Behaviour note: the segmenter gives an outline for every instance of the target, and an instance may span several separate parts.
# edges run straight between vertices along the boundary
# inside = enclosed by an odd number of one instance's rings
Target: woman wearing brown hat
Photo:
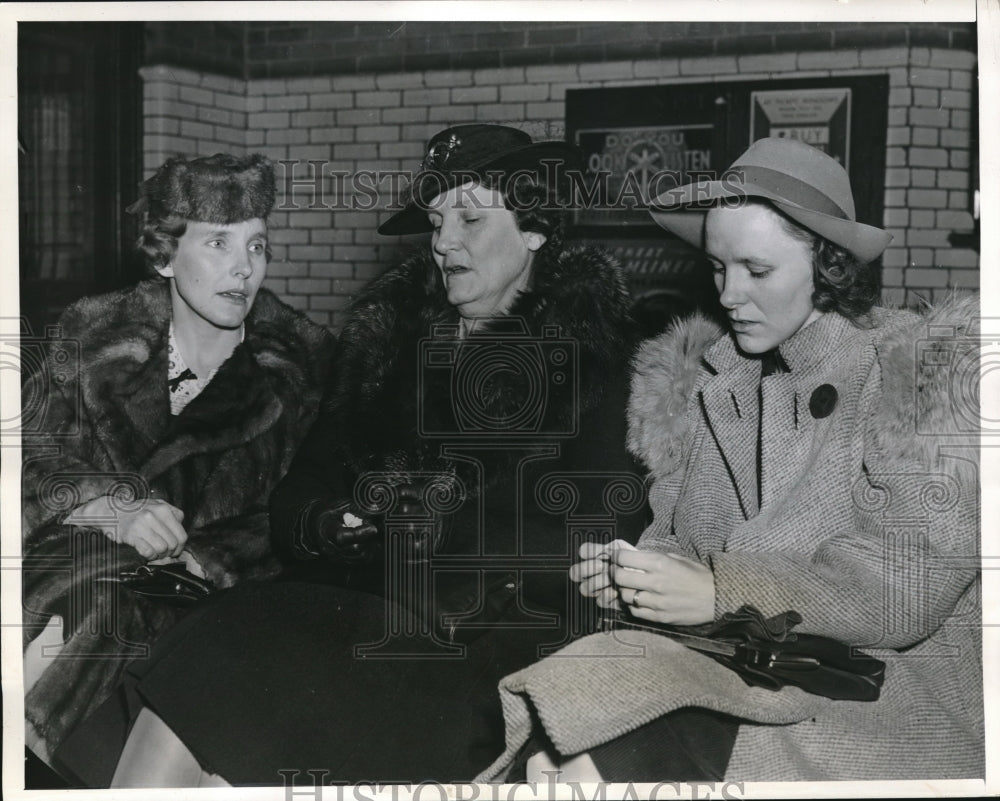
[[[868,263],[879,255],[891,237],[856,220],[847,174],[833,158],[795,140],[767,139],[755,142],[722,179],[685,186],[658,198],[650,213],[662,227],[704,250],[713,268],[728,330],[696,316],[642,346],[634,365],[628,446],[651,468],[653,521],[634,549],[584,544],[570,574],[582,593],[615,610],[629,629],[591,636],[504,680],[501,686],[508,715],[508,750],[484,776],[496,777],[534,751],[528,771],[561,765],[565,778],[661,780],[957,779],[983,777],[982,676],[977,584],[977,353],[975,300],[943,306],[925,316],[879,308]],[[760,612],[743,618],[787,626],[802,616],[794,631],[833,638],[886,662],[881,697],[876,701],[834,700],[793,687],[776,690],[749,685],[731,668],[655,632],[633,630],[636,624],[703,626],[713,632],[746,604]],[[543,720],[548,749],[527,745],[534,721]]]
[[[79,301],[66,310],[60,321],[63,342],[76,344],[79,359],[67,370],[57,347],[47,367],[26,380],[25,399],[43,411],[40,433],[24,435],[23,523],[25,548],[24,610],[26,646],[58,614],[67,634],[58,657],[42,655],[44,670],[26,695],[25,705],[30,744],[44,755],[64,745],[76,724],[108,698],[130,660],[146,655],[149,643],[178,619],[180,597],[167,597],[178,579],[193,581],[184,565],[216,587],[276,574],[279,565],[269,546],[265,500],[283,474],[318,410],[332,349],[330,334],[261,288],[269,258],[267,219],[275,199],[274,169],[265,157],[218,154],[204,159],[171,158],[144,185],[144,197],[131,209],[144,213],[139,250],[154,277],[129,288]],[[174,562],[182,570],[158,585],[142,572],[149,561]],[[131,574],[141,595],[119,580]]]
[[[645,522],[643,481],[624,447],[628,365],[634,342],[623,277],[607,255],[562,243],[566,198],[558,186],[580,157],[566,142],[534,142],[523,132],[503,125],[467,125],[446,129],[432,139],[408,204],[378,229],[385,234],[430,233],[429,246],[376,280],[356,298],[341,337],[325,411],[271,502],[272,526],[290,557],[312,568],[312,578],[341,585],[292,584],[236,590],[172,638],[136,689],[172,732],[147,711],[140,716],[119,767],[116,785],[191,785],[204,768],[233,784],[280,784],[298,770],[297,783],[314,781],[307,770],[323,771],[322,782],[469,780],[503,749],[503,721],[495,686],[501,676],[558,647],[594,619],[566,577],[574,526],[634,541]]]

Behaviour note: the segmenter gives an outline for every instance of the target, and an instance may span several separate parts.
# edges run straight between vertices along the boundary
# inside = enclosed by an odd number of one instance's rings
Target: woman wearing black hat
[[[498,777],[530,751],[529,770],[564,767],[564,778],[626,780],[804,780],[973,778],[983,776],[982,668],[977,586],[978,349],[975,299],[944,305],[925,316],[876,307],[875,283],[867,266],[890,241],[886,232],[857,222],[847,174],[836,160],[793,140],[765,139],[754,143],[723,179],[685,186],[658,198],[651,212],[661,226],[707,252],[729,330],[696,316],[644,345],[636,359],[630,406],[629,448],[651,467],[654,520],[635,549],[584,544],[570,574],[582,593],[619,612],[627,629],[582,639],[564,651],[503,680],[508,716],[508,750],[484,776]],[[703,636],[746,606],[741,619],[780,639],[800,615],[795,632],[826,636],[874,654],[887,664],[879,700],[836,700],[789,687],[779,691],[749,686],[729,666],[654,632],[632,630],[644,624],[704,626]],[[682,735],[691,708],[702,708],[710,724]],[[529,745],[536,721],[544,721],[546,749]]]
[[[276,197],[273,169],[266,157],[217,155],[204,159],[171,158],[146,183],[144,197],[131,210],[144,212],[139,250],[154,277],[127,289],[79,301],[67,309],[60,320],[62,342],[56,341],[47,367],[26,379],[26,411],[39,408],[44,419],[24,437],[23,521],[25,544],[24,609],[26,646],[59,614],[67,636],[58,657],[42,656],[43,670],[24,700],[31,745],[43,754],[55,751],[81,720],[108,698],[130,660],[144,655],[150,642],[178,619],[177,598],[156,599],[154,593],[168,594],[178,579],[194,581],[183,569],[185,565],[216,587],[277,574],[279,565],[269,546],[265,499],[283,475],[318,410],[332,349],[330,334],[261,288],[269,257],[266,221]],[[152,560],[175,562],[182,572],[164,575],[159,589],[143,571]],[[119,580],[131,573],[146,593],[141,597]]]
[[[450,127],[432,139],[408,205],[379,228],[383,234],[431,233],[430,247],[376,280],[357,297],[339,343],[333,382],[322,416],[271,502],[273,532],[291,558],[311,565],[313,578],[341,585],[291,584],[233,593],[161,649],[163,655],[137,686],[147,706],[173,730],[172,736],[147,710],[140,718],[116,776],[118,786],[196,783],[201,767],[234,784],[285,782],[278,770],[301,771],[296,782],[313,782],[307,770],[324,771],[322,781],[470,779],[503,748],[503,727],[496,680],[591,628],[594,610],[581,600],[565,576],[577,529],[590,537],[635,539],[645,521],[643,483],[624,447],[628,363],[634,342],[625,287],[618,269],[601,253],[562,244],[566,196],[559,188],[579,156],[566,142],[533,143],[522,131],[493,124]],[[165,760],[164,753],[177,753],[178,739],[199,761]]]

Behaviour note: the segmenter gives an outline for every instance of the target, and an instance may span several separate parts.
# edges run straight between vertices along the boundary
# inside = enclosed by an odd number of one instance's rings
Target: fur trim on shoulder
[[[877,448],[887,459],[911,461],[930,466],[937,463],[942,445],[977,446],[980,422],[979,397],[980,346],[979,331],[979,299],[976,294],[951,298],[920,315],[907,316],[903,324],[894,326],[877,345],[882,382],[881,403],[872,421],[872,435]]]
[[[582,358],[601,363],[620,358],[624,350],[631,355],[634,333],[630,315],[630,298],[621,269],[605,250],[582,246],[567,249],[535,265],[532,286],[518,297],[510,313],[531,321],[538,320],[550,325],[559,325],[565,335],[574,337],[580,345]]]
[[[687,408],[694,394],[698,377],[705,372],[702,356],[724,333],[720,326],[706,317],[697,314],[676,322],[663,334],[642,344],[634,360],[632,383],[628,414],[629,423],[627,444],[630,451],[647,465],[654,475],[661,476],[677,469],[681,456],[681,446],[686,430]]]
[[[98,405],[106,384],[124,386],[139,373],[164,341],[172,309],[168,283],[155,277],[130,287],[101,295],[86,297],[67,307],[60,320],[62,338],[79,342],[85,402],[89,405]],[[314,395],[327,377],[332,341],[330,333],[281,301],[267,289],[261,288],[247,318],[246,339],[259,366],[276,376],[279,385],[288,383]]]
[[[141,364],[149,358],[151,345],[157,341],[170,317],[171,304],[168,283],[155,277],[134,286],[99,295],[84,297],[67,307],[60,318],[59,325],[63,338],[78,341],[84,362],[82,368],[94,367],[106,361],[122,359]]]
[[[300,312],[285,303],[268,290],[260,288],[247,320],[246,340],[254,353],[257,364],[277,378],[279,382],[310,392],[309,407],[314,409],[318,401],[313,397],[328,380],[333,348],[333,337],[326,328],[315,323]]]
[[[348,321],[341,334],[328,410],[343,420],[345,460],[356,472],[390,462],[410,465],[410,469],[437,469],[441,442],[419,435],[417,404],[433,416],[447,413],[456,401],[447,382],[420,372],[420,342],[431,336],[436,325],[458,326],[459,314],[449,302],[431,253],[424,249],[370,283],[352,305]],[[635,342],[629,309],[629,297],[619,269],[609,257],[594,248],[571,248],[535,262],[532,286],[518,295],[507,316],[477,326],[475,335],[510,330],[510,318],[522,318],[530,335],[539,336],[546,327],[554,326],[575,343],[579,359],[580,395],[554,404],[551,410],[560,421],[601,404],[606,383],[628,363]],[[490,376],[489,391],[476,400],[499,419],[524,405],[523,378],[497,370]]]
[[[522,317],[530,324],[559,325],[565,334],[575,337],[585,351],[600,360],[620,357],[623,346],[630,349],[634,336],[630,313],[630,297],[620,268],[609,255],[598,249],[585,246],[570,248],[535,264],[532,287],[518,294],[507,317]],[[421,250],[370,283],[351,306],[350,318],[343,330],[348,339],[363,333],[386,336],[399,324],[410,325],[415,321],[422,332],[429,333],[428,323],[458,323],[458,313],[449,303],[435,263],[429,252]]]
[[[166,383],[167,353],[166,341],[171,311],[169,286],[155,278],[124,290],[84,299],[68,308],[61,319],[63,337],[79,344],[80,364],[74,383],[63,388],[68,401],[56,406],[72,419],[84,413],[93,429],[124,462],[142,466],[146,475],[156,475],[193,451],[225,450],[258,437],[286,414],[290,425],[307,424],[317,413],[329,372],[333,345],[331,334],[261,288],[247,318],[245,340],[226,361],[185,416],[184,428],[165,440],[164,426],[170,422]],[[77,390],[84,411],[75,408]],[[160,443],[151,452],[149,442]]]

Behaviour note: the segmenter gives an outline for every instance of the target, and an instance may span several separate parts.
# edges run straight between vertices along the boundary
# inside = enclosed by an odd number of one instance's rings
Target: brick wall
[[[350,295],[397,259],[410,242],[379,237],[374,228],[387,215],[382,210],[351,207],[351,199],[370,205],[370,193],[343,188],[330,176],[366,170],[414,169],[431,134],[448,125],[477,121],[514,123],[535,136],[560,136],[564,130],[564,102],[567,89],[720,80],[889,74],[890,86],[884,223],[896,236],[885,256],[883,279],[888,301],[909,303],[916,295],[933,299],[949,289],[978,286],[978,257],[975,251],[948,246],[948,234],[973,227],[968,205],[975,56],[961,49],[909,46],[647,58],[579,63],[239,79],[163,66],[145,68],[145,165],[149,171],[172,153],[207,154],[221,149],[262,151],[277,161],[298,161],[287,174],[296,184],[283,196],[271,221],[274,256],[266,284],[319,322],[337,328]],[[322,161],[320,184],[312,182],[308,160]]]
[[[170,155],[186,154],[209,155],[216,152],[225,151],[242,154],[246,151],[248,110],[246,82],[241,79],[171,66],[147,66],[140,70],[144,88],[143,109],[144,126],[143,147],[143,167],[148,176]]]
[[[591,63],[611,60],[847,49],[897,46],[975,49],[975,26],[969,23],[749,22],[585,22],[465,21],[454,23],[409,21],[353,22],[303,20],[295,21],[145,23],[147,64],[171,63],[248,79],[291,76],[487,68],[550,63]]]
[[[164,22],[147,22],[143,24],[143,60],[146,65],[168,64],[207,71],[217,74],[243,79],[247,78],[246,45],[249,24],[242,22],[209,21],[205,22]]]

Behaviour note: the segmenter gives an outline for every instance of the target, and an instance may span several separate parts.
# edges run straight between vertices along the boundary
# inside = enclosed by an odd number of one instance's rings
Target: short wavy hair
[[[563,187],[550,185],[538,172],[523,171],[512,175],[499,176],[488,173],[481,181],[482,185],[499,191],[506,207],[514,214],[518,227],[522,231],[540,233],[546,237],[546,242],[539,250],[539,255],[558,253],[563,249],[567,221],[567,208],[562,204]]]
[[[136,247],[137,251],[142,258],[147,272],[154,275],[159,275],[159,271],[169,265],[177,251],[179,239],[183,236],[187,229],[187,220],[174,216],[161,219],[147,219],[144,223]]]
[[[814,291],[812,297],[813,307],[822,312],[835,311],[858,325],[866,325],[869,313],[878,302],[880,293],[878,280],[874,270],[847,250],[804,227],[766,200],[754,198],[746,202],[765,206],[774,212],[783,228],[790,236],[808,245],[811,249],[812,259]]]

